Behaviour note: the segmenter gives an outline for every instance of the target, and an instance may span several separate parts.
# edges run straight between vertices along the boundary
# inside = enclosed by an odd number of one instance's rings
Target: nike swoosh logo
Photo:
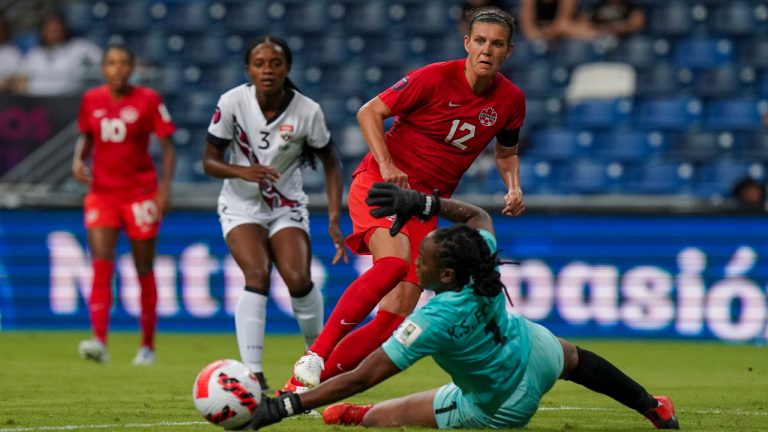
[[[360,323],[354,322],[348,322],[344,319],[342,319],[341,321],[340,319],[340,324],[343,325],[349,326],[350,325],[356,325]]]
[[[452,102],[450,102],[449,101],[448,106],[452,108],[453,107],[457,107],[461,106],[461,104],[457,104]]]
[[[345,368],[344,370],[341,363],[336,363],[338,364],[336,366],[338,370],[342,372],[346,372]]]

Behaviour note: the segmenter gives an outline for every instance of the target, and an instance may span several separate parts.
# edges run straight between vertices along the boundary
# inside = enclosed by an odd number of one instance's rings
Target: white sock
[[[299,325],[305,340],[306,347],[311,346],[322,330],[323,326],[323,319],[324,307],[322,294],[318,288],[313,286],[310,292],[304,296],[299,298],[291,297],[291,301],[295,317]]]
[[[253,372],[263,372],[262,359],[265,328],[267,296],[247,290],[242,292],[235,309],[235,320],[238,345],[242,362]]]

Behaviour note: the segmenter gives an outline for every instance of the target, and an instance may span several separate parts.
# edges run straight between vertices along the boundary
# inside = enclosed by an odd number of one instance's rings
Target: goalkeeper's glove
[[[369,206],[378,207],[369,211],[372,216],[378,218],[395,214],[395,219],[390,229],[390,235],[395,236],[412,216],[416,216],[423,220],[427,220],[439,213],[440,205],[440,199],[435,191],[432,196],[410,189],[404,189],[392,183],[376,182],[368,192],[366,202]]]
[[[292,393],[285,393],[273,399],[263,395],[259,404],[252,417],[250,425],[251,429],[256,430],[281,421],[283,418],[304,413],[298,394]]]

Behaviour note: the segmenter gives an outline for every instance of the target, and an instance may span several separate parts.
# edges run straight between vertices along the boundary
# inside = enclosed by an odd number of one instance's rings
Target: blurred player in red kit
[[[464,37],[464,46],[469,56],[463,59],[430,64],[409,73],[401,80],[368,102],[358,111],[357,118],[370,151],[354,172],[348,203],[354,231],[345,241],[354,253],[373,255],[373,266],[349,286],[337,304],[319,337],[294,367],[294,375],[284,390],[292,390],[296,387],[314,387],[321,381],[354,367],[387,338],[416,306],[421,292],[414,265],[421,240],[436,227],[435,206],[425,206],[419,220],[409,220],[399,232],[393,217],[377,219],[371,216],[364,198],[373,183],[383,181],[441,197],[450,197],[467,169],[494,138],[497,168],[507,188],[502,214],[516,216],[524,211],[523,195],[519,180],[518,137],[525,115],[525,100],[522,91],[499,72],[503,62],[511,54],[514,20],[508,13],[494,6],[471,10],[468,17],[468,32]],[[354,327],[365,319],[378,303],[380,308],[373,320],[347,336]],[[393,126],[385,135],[383,123],[390,116],[396,116]]]
[[[170,188],[175,160],[175,153],[171,139],[175,126],[161,98],[154,90],[130,84],[129,80],[134,68],[134,54],[124,46],[110,46],[105,51],[102,63],[102,71],[106,84],[88,90],[82,98],[78,122],[81,135],[76,147],[73,163],[73,175],[80,181],[89,185],[89,192],[84,201],[84,220],[93,263],[93,281],[89,304],[93,338],[81,341],[78,348],[81,357],[99,362],[108,362],[107,337],[110,310],[112,303],[112,282],[116,244],[120,228],[124,230],[130,239],[133,256],[141,290],[141,305],[140,324],[142,337],[140,349],[132,362],[138,366],[155,362],[154,340],[157,317],[157,291],[153,267],[156,239],[162,217],[170,207]],[[150,133],[157,135],[163,151],[162,170],[163,176],[159,183],[148,148]],[[90,155],[92,169],[86,163]]]

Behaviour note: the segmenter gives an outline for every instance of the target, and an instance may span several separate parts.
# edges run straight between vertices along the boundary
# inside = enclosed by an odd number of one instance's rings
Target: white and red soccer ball
[[[224,359],[215,361],[204,367],[195,380],[193,390],[193,400],[198,411],[210,422],[228,429],[238,429],[249,423],[252,415],[255,411],[261,398],[261,389],[257,377],[245,365],[238,361],[230,359]]]

